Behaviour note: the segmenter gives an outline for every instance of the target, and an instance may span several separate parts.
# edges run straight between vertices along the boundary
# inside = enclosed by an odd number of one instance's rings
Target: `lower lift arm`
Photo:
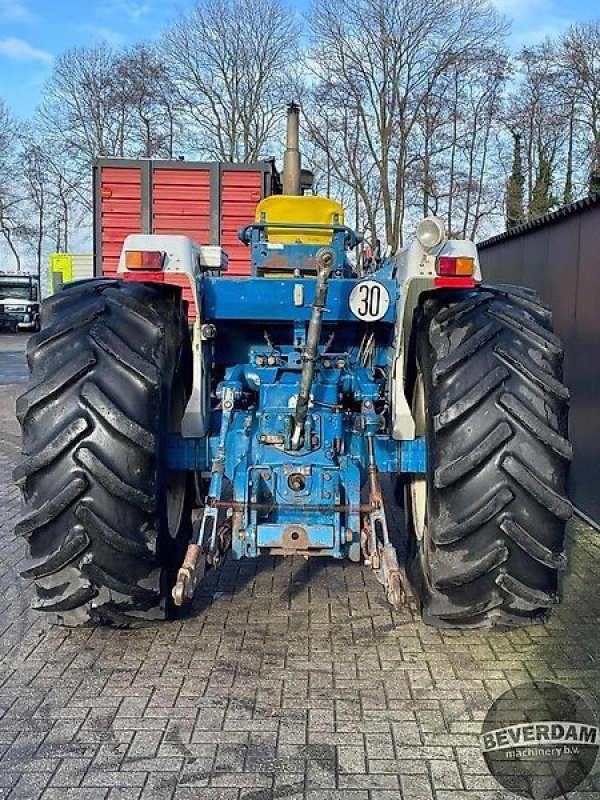
[[[178,572],[176,583],[172,590],[172,595],[175,605],[179,606],[192,597],[197,583],[203,576],[206,563],[215,565],[219,558],[218,543],[218,519],[219,509],[218,504],[221,499],[226,456],[225,447],[227,435],[231,423],[234,407],[235,387],[224,385],[222,391],[222,414],[218,445],[215,457],[212,464],[209,490],[200,524],[195,530],[187,550],[184,561]]]
[[[379,581],[384,585],[388,602],[397,610],[404,604],[406,597],[404,586],[404,576],[398,563],[396,550],[389,538],[389,533],[385,511],[384,500],[375,458],[375,444],[373,430],[367,430],[365,436],[367,445],[369,498],[371,509],[368,515],[368,519],[363,529],[363,544],[366,556],[365,561],[374,570]]]

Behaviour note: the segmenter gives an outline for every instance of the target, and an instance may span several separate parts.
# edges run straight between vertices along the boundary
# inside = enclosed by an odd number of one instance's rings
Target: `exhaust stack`
[[[287,143],[283,161],[283,195],[302,195],[301,178],[301,158],[299,148],[299,115],[300,111],[299,107],[296,103],[292,102],[288,104],[287,113]]]

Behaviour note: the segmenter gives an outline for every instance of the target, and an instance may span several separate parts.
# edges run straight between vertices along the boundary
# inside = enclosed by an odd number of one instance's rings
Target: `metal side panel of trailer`
[[[240,277],[250,275],[250,251],[237,237],[238,230],[253,220],[256,205],[262,198],[279,191],[279,178],[272,161],[243,164],[140,159],[100,158],[95,161],[93,172],[94,192],[94,271],[96,275],[115,276],[119,257],[125,237],[132,233],[163,233],[184,235],[200,243],[223,246],[229,257],[228,275]],[[190,288],[184,284],[184,297],[191,299]]]

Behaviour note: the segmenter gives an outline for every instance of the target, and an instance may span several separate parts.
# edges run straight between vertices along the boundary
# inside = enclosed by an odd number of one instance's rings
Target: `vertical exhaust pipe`
[[[290,102],[287,108],[287,139],[286,148],[283,161],[283,195],[302,195],[301,182],[301,160],[299,146],[299,115],[300,111],[299,107],[296,103]]]

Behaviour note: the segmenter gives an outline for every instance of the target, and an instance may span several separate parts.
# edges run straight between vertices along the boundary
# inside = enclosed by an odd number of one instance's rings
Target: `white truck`
[[[8,330],[14,332],[22,330],[38,331],[40,327],[40,290],[38,277],[29,275],[0,274],[0,330]]]

